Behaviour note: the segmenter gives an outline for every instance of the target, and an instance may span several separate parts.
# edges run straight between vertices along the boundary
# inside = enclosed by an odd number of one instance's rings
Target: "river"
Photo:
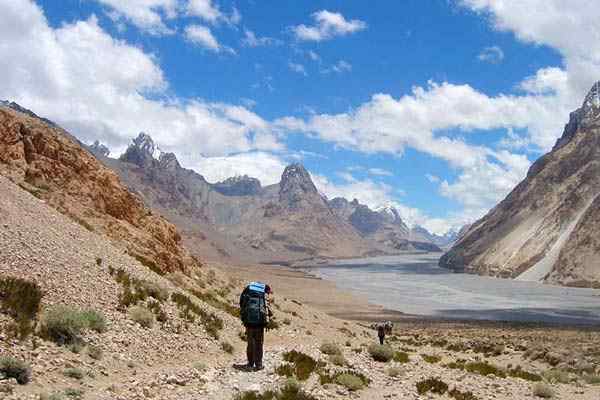
[[[334,261],[330,264],[307,269],[308,273],[335,282],[338,287],[367,296],[370,301],[392,310],[415,315],[454,319],[467,319],[600,325],[600,290],[561,287],[532,282],[512,280],[453,273],[437,266],[439,254],[429,253]]]

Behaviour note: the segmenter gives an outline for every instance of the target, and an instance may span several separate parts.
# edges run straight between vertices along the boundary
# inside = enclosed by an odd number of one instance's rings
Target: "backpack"
[[[265,289],[266,285],[258,282],[253,282],[247,286],[242,295],[240,315],[243,323],[247,325],[267,325],[267,309],[265,295]]]

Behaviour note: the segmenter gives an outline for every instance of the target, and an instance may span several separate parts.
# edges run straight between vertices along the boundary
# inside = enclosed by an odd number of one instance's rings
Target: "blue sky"
[[[14,100],[60,123],[85,142],[100,139],[117,155],[140,130],[150,134],[164,151],[174,151],[185,166],[195,169],[211,182],[243,172],[257,177],[267,184],[276,182],[287,162],[302,161],[311,172],[320,190],[328,196],[355,197],[373,207],[394,204],[406,220],[440,233],[477,219],[506,195],[523,177],[532,161],[549,149],[560,134],[569,112],[579,105],[587,89],[600,77],[598,11],[591,0],[577,0],[577,7],[567,7],[559,0],[524,0],[507,7],[501,0],[310,1],[206,0],[60,0],[0,0],[1,66],[7,73],[0,77],[0,98]]]

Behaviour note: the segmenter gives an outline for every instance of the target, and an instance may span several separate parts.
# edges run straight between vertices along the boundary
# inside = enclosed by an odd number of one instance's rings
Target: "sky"
[[[12,100],[54,121],[88,144],[99,139],[118,157],[140,131],[151,135],[162,151],[174,151],[183,166],[194,169],[211,183],[243,173],[259,178],[264,185],[277,183],[286,164],[300,161],[307,167],[321,192],[328,197],[354,198],[372,207],[394,205],[409,224],[419,224],[439,235],[478,219],[504,198],[525,176],[531,163],[553,147],[572,111],[580,106],[587,91],[600,76],[600,9],[594,0],[488,0],[318,1],[201,0],[0,0],[0,99]]]

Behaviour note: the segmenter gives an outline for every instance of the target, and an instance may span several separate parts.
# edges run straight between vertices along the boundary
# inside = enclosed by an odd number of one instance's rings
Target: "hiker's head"
[[[268,294],[272,294],[273,292],[270,286],[267,284],[265,287],[265,293]]]

